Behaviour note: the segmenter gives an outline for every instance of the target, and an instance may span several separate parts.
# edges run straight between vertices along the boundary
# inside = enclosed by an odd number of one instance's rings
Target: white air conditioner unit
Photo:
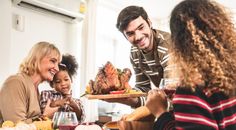
[[[12,0],[13,4],[17,6],[23,7],[24,8],[28,8],[32,10],[40,12],[48,15],[55,16],[62,19],[67,22],[73,22],[71,23],[78,22],[79,22],[83,20],[84,19],[84,15],[80,13],[66,9],[57,5],[52,4],[45,1],[39,0]]]

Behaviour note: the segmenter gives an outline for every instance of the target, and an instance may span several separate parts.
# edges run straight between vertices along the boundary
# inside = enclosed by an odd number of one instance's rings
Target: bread
[[[104,128],[113,129],[118,129],[118,125],[116,121],[111,121],[113,122],[108,122],[103,125]]]
[[[152,116],[152,114],[146,106],[142,106],[137,108],[130,114],[126,115],[122,118],[122,120],[129,121],[153,121],[155,118],[153,114]]]

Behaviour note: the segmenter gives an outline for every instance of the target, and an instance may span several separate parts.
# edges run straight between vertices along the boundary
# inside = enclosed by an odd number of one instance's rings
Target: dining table
[[[146,121],[113,121],[112,123],[111,121],[109,125],[109,122],[106,128],[106,123],[103,128],[105,130],[152,130],[153,128],[154,122]]]

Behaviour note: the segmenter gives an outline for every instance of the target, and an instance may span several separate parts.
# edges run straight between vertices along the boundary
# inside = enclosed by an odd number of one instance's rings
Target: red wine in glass
[[[71,124],[67,125],[59,125],[59,130],[73,130],[78,126],[76,125]]]
[[[171,84],[174,82],[169,79],[162,78],[160,82],[159,88],[163,90],[166,94],[169,99],[172,99],[175,93],[176,89],[172,87],[171,88]]]
[[[172,88],[165,88],[163,89],[169,99],[172,99],[176,91],[176,89]]]

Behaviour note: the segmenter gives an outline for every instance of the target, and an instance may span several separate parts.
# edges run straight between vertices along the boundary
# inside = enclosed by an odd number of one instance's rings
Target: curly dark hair
[[[72,80],[73,80],[73,76],[75,76],[77,74],[78,64],[75,57],[69,54],[65,54],[62,56],[62,60],[60,64],[59,65],[59,71],[67,71],[71,79]],[[53,87],[53,83],[55,82],[55,75],[53,79],[50,83],[50,86]]]
[[[182,82],[182,86],[189,86],[193,91],[196,84],[196,76],[205,84],[204,89],[211,91],[217,89],[231,95],[231,94],[235,94],[236,80],[236,34],[235,30],[234,25],[230,16],[229,12],[226,12],[225,8],[219,4],[215,2],[208,0],[184,0],[177,5],[173,10],[171,14],[170,23],[170,28],[172,37],[173,45],[173,59],[181,69],[180,70],[180,74],[183,78]]]
[[[127,27],[129,23],[140,16],[149,24],[148,19],[149,19],[147,13],[144,9],[143,7],[135,6],[129,6],[127,7],[122,10],[121,11],[118,16],[117,21],[117,22],[116,26],[119,31],[123,33],[123,32]]]

